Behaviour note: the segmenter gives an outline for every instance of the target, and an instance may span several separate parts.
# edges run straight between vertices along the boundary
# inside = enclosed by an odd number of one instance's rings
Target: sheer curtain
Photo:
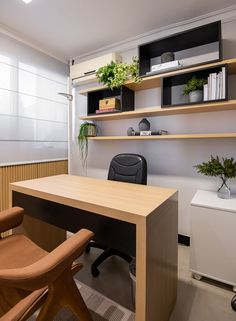
[[[67,118],[68,106],[67,100],[56,93],[61,92],[66,92],[67,88],[68,66],[17,41],[0,34],[0,152],[0,165],[43,161],[65,159],[68,157],[67,152]]]

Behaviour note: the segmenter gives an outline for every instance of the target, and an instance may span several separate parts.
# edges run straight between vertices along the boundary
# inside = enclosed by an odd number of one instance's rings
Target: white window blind
[[[63,159],[67,158],[67,101],[62,97],[58,95],[58,92],[67,92],[67,83],[68,67],[64,64],[16,41],[4,35],[0,35],[0,166],[8,164]]]

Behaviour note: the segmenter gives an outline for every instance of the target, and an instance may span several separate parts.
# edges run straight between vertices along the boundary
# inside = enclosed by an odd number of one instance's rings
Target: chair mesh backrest
[[[111,161],[108,174],[108,180],[113,180],[117,181],[133,183],[146,185],[147,183],[147,164],[145,159],[143,156],[136,154],[131,154],[125,153],[123,154],[119,154],[114,157]]]

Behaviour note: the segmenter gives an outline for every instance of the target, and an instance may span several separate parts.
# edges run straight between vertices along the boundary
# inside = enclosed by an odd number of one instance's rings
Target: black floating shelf
[[[174,54],[174,59],[179,61],[183,67],[180,68],[186,68],[192,66],[204,64],[210,62],[222,60],[221,26],[221,21],[212,23],[178,33],[171,36],[156,40],[139,46],[139,73],[141,77],[147,77],[152,75],[148,74],[151,70],[151,66],[161,64],[161,55],[164,53],[170,52]],[[163,68],[161,74],[165,72]],[[168,72],[168,68],[166,72]]]
[[[217,102],[224,101],[228,100],[228,76],[227,78],[228,71],[228,67],[225,63],[224,65],[220,65],[216,67],[206,68],[201,69],[193,72],[187,72],[173,76],[163,77],[162,82],[162,108],[173,107],[188,105],[193,105],[200,104]],[[217,74],[222,71],[222,67],[226,68],[225,69],[225,81],[224,85],[225,89],[225,98],[210,100],[204,100],[196,102],[189,102],[188,96],[183,96],[183,87],[188,81],[194,77],[204,79],[208,81],[209,75],[214,73]]]
[[[130,111],[134,110],[134,92],[130,89],[125,86],[121,86],[121,88],[112,90],[108,89],[103,89],[90,92],[88,92],[87,107],[87,115],[99,115],[115,113],[119,113],[125,111]],[[114,97],[120,100],[120,110],[116,112],[96,113],[96,110],[100,109],[99,108],[99,100],[107,98],[111,98]]]

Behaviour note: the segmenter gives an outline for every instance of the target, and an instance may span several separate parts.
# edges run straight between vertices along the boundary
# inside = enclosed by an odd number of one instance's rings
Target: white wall
[[[77,94],[81,87],[74,89],[75,99],[72,113],[73,119],[71,153],[71,174],[86,175],[96,177],[106,178],[110,160],[116,154],[126,152],[140,153],[147,159],[148,167],[148,184],[177,188],[179,191],[179,234],[189,235],[190,231],[190,202],[194,194],[197,189],[209,189],[216,190],[218,185],[217,179],[207,178],[197,173],[193,166],[201,162],[209,159],[210,155],[218,155],[221,157],[232,157],[236,158],[236,143],[235,139],[221,139],[157,141],[150,141],[146,142],[138,141],[110,141],[90,142],[87,170],[83,170],[81,164],[78,146],[76,138],[80,122],[79,115],[83,115],[87,113],[86,106],[86,97]],[[224,132],[235,132],[236,126],[236,111],[221,112],[148,118],[151,123],[151,129],[164,129],[169,131],[169,133],[193,133]],[[224,58],[236,58],[236,20],[232,19],[225,19],[225,15],[222,26],[224,54]],[[126,120],[97,122],[100,128],[102,135],[126,135],[127,128],[131,126],[137,129],[140,119],[130,119]],[[136,108],[156,106],[160,105],[160,88],[136,92],[135,96]],[[220,16],[202,19],[198,19],[196,23],[184,23],[173,29],[169,29],[151,36],[140,38],[139,43],[154,39],[189,28],[202,24],[217,20],[221,17]],[[131,57],[137,54],[137,49],[127,45],[128,50],[122,50],[123,61],[130,61]],[[230,76],[230,99],[236,99],[236,84],[235,77]],[[235,180],[232,184],[232,189],[236,192]],[[108,49],[112,52],[112,47]],[[114,49],[118,49],[117,45]]]
[[[58,92],[63,92],[67,91],[68,66],[8,36],[0,33],[0,151],[0,166],[19,163],[60,159],[67,159],[67,114],[68,108],[66,99],[58,95]]]

